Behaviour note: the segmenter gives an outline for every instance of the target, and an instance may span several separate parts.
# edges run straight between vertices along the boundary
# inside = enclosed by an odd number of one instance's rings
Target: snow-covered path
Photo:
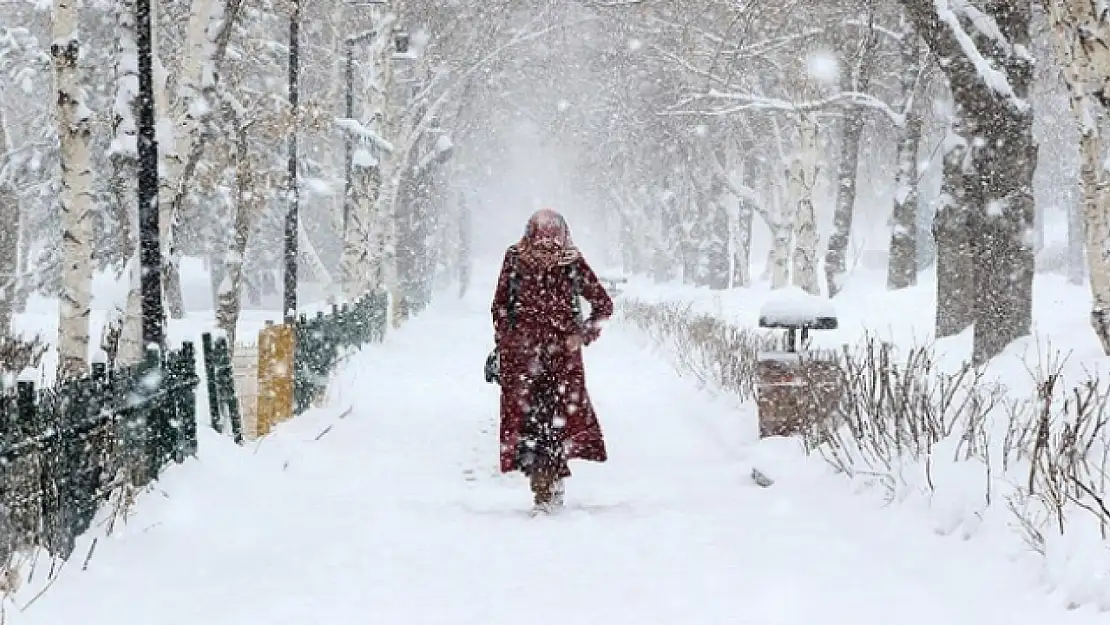
[[[753,416],[699,390],[644,348],[633,332],[614,326],[587,353],[588,380],[610,445],[609,464],[576,464],[568,489],[568,509],[554,517],[529,518],[530,494],[522,477],[496,474],[496,389],[481,381],[481,365],[490,342],[486,308],[482,302],[436,306],[381,345],[360,353],[335,383],[334,406],[284,426],[254,449],[240,450],[211,434],[204,435],[200,460],[172,469],[160,485],[164,492],[145,497],[124,533],[100,542],[87,571],[79,571],[81,551],[45,596],[21,613],[8,606],[9,623],[41,625],[369,625],[656,625],[960,625],[1099,622],[1103,616],[1060,610],[1033,588],[1016,588],[1002,566],[979,562],[956,541],[897,527],[897,516],[786,481],[764,490],[749,482],[747,456],[755,450]]]

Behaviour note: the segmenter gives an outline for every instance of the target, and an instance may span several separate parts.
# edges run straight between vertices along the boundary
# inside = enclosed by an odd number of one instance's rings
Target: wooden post
[[[291,418],[293,414],[294,338],[294,326],[290,324],[274,325],[267,321],[267,325],[259,335],[259,353],[258,376],[259,385],[257,427],[258,436],[265,436],[278,424]]]

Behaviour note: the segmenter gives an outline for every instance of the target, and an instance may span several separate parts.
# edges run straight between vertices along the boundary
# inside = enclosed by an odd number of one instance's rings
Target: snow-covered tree
[[[91,226],[92,214],[91,192],[93,172],[91,166],[89,150],[91,112],[85,105],[79,67],[81,44],[78,32],[76,0],[55,0],[53,7],[53,39],[51,53],[54,60],[57,110],[56,119],[58,135],[62,151],[62,206],[64,233],[62,238],[64,251],[63,288],[59,316],[59,371],[62,378],[86,372],[88,355],[92,272]]]
[[[1081,210],[1092,299],[1091,324],[1106,354],[1110,354],[1110,175],[1105,158],[1106,146],[1100,131],[1110,99],[1110,19],[1104,6],[1102,10],[1088,0],[1046,0],[1053,42],[1071,97],[1071,105],[1079,130]],[[1069,221],[1073,221],[1069,210]]]
[[[900,0],[918,33],[925,40],[948,80],[954,103],[950,135],[946,142],[946,184],[949,188],[946,218],[938,215],[937,244],[959,258],[954,260],[955,274],[938,267],[938,294],[949,294],[938,300],[938,331],[961,327],[964,309],[970,307],[975,325],[974,358],[979,363],[991,358],[1016,339],[1029,334],[1032,321],[1032,285],[1034,266],[1032,243],[1033,213],[1032,179],[1037,163],[1037,147],[1032,134],[1033,109],[1028,99],[1035,61],[1031,55],[1032,1],[1024,0],[1005,2],[955,2],[927,0]],[[969,289],[965,272],[974,274]],[[970,236],[966,245],[961,241],[961,234]]]

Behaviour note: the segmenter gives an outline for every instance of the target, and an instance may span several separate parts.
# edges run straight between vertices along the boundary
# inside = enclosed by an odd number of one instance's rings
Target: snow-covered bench
[[[808,333],[812,330],[830,330],[838,328],[838,318],[830,301],[795,288],[789,288],[775,292],[760,310],[759,327],[786,330],[785,350],[760,353],[758,357],[758,396],[760,437],[793,435],[807,430],[813,422],[823,419],[839,399],[839,366],[834,355],[807,351]],[[800,346],[798,338],[799,331],[801,335]]]
[[[761,309],[759,317],[759,326],[763,328],[782,329],[787,331],[786,351],[791,353],[798,352],[797,332],[801,331],[801,346],[804,347],[808,341],[808,335],[810,330],[828,330],[837,329],[838,321],[834,307],[830,301],[822,297],[810,294],[796,287],[776,291]]]

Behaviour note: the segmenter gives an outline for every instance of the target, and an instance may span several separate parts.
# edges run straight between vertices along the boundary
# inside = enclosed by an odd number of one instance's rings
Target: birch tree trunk
[[[184,310],[179,272],[180,254],[175,238],[179,217],[174,206],[189,154],[200,129],[197,112],[205,110],[200,101],[202,68],[208,58],[208,28],[215,0],[191,0],[185,47],[177,93],[169,94],[168,113],[173,123],[171,136],[159,136],[159,155],[162,159],[159,195],[161,239],[165,250],[162,263],[163,287],[166,305],[172,318],[183,318]]]
[[[1094,13],[1092,3],[1073,0],[1050,0],[1047,4],[1055,51],[1063,68],[1064,79],[1069,89],[1071,105],[1079,129],[1080,165],[1080,180],[1082,223],[1092,298],[1090,322],[1106,354],[1110,355],[1110,175],[1103,161],[1103,144],[1099,130],[1102,112],[1096,109],[1089,93],[1094,92],[1105,98],[1107,82],[1110,78],[1110,52],[1104,48],[1110,34],[1110,25]],[[1073,209],[1069,206],[1069,240],[1073,235]],[[1070,240],[1069,248],[1079,247]]]
[[[343,252],[341,258],[341,268],[344,293],[352,301],[370,290],[371,283],[379,282],[371,276],[371,234],[370,229],[374,205],[380,185],[380,169],[377,161],[365,145],[356,150],[352,159],[351,172],[352,181],[351,190],[352,197],[348,198],[348,212],[344,230]]]
[[[1099,339],[1105,353],[1110,355],[1110,180],[1103,162],[1101,144],[1096,124],[1081,129],[1080,139],[1081,159],[1081,173],[1085,240],[1092,295],[1091,325]]]
[[[204,126],[217,106],[215,95],[215,70],[226,54],[232,28],[241,14],[244,0],[192,0],[186,33],[185,56],[182,63],[177,92],[164,107],[172,123],[173,133],[166,137],[159,136],[159,155],[162,159],[159,195],[160,211],[160,234],[166,252],[163,256],[163,287],[166,304],[173,319],[184,315],[180,278],[180,253],[176,236],[187,191],[187,185],[199,161],[204,143]]]
[[[379,139],[383,131],[382,122],[386,101],[382,92],[384,85],[377,82],[378,58],[387,51],[390,33],[387,29],[371,37],[367,53],[371,60],[371,74],[365,85],[356,82],[355,63],[355,41],[346,41],[346,68],[344,80],[347,90],[347,115],[357,118],[364,132],[347,131],[345,161],[346,174],[349,178],[343,203],[343,248],[340,261],[342,287],[347,298],[353,300],[380,284],[380,277],[370,275],[377,267],[373,259],[378,250],[374,248],[371,231],[376,204],[380,198],[382,155],[379,149]],[[369,93],[369,99],[356,113],[354,93]],[[370,26],[375,27],[381,19],[380,10],[375,8],[370,11]],[[373,137],[366,137],[366,132],[372,133]]]
[[[770,268],[772,288],[777,289],[787,287],[791,281],[791,250],[794,239],[795,204],[791,202],[789,197],[784,197],[788,192],[780,188],[776,189],[774,207],[772,219],[768,224],[772,232],[772,244],[769,254],[768,264]],[[789,177],[790,172],[786,171],[786,176]]]
[[[135,0],[121,0],[116,7],[116,89],[113,112],[114,137],[111,150],[112,190],[120,207],[123,218],[129,226],[127,234],[130,246],[129,259],[124,273],[129,286],[121,315],[119,337],[114,362],[123,365],[139,363],[144,357],[142,346],[141,283],[137,238],[138,234],[137,193],[138,167],[136,111],[138,88]]]
[[[62,295],[60,299],[59,334],[59,380],[86,373],[88,357],[92,269],[91,185],[92,175],[89,147],[91,130],[89,119],[91,113],[84,104],[78,71],[80,44],[77,28],[77,0],[55,0],[54,10],[52,54],[56,81],[57,130],[61,146],[63,243]]]
[[[824,267],[829,297],[833,297],[840,291],[846,272],[846,255],[851,235],[857,189],[860,141],[864,125],[863,112],[860,107],[854,106],[847,109],[844,114],[837,175],[837,185],[832,234],[828,241]],[[873,53],[877,40],[873,29],[869,29],[856,56],[854,69],[841,72],[841,90],[866,93],[869,86],[873,62]]]
[[[819,295],[821,291],[818,281],[817,264],[818,235],[813,200],[813,192],[817,171],[817,140],[818,128],[815,120],[806,117],[801,120],[799,151],[793,162],[790,180],[791,202],[796,208],[794,223],[796,241],[793,262],[793,283],[808,293]]]
[[[738,198],[738,202],[735,223],[733,231],[734,245],[732,252],[732,287],[747,287],[751,285],[751,246],[754,209],[751,200],[744,198]],[[748,169],[745,162],[741,160],[740,167],[740,180],[750,187],[754,188],[749,179]]]
[[[7,336],[10,331],[19,277],[19,264],[21,207],[18,194],[11,180],[11,146],[3,104],[0,100],[0,337]]]
[[[395,328],[400,323],[401,293],[399,281],[398,263],[398,201],[404,166],[408,161],[407,150],[397,150],[387,156],[379,152],[380,171],[379,188],[376,194],[370,194],[374,199],[374,225],[372,232],[377,252],[374,261],[377,265],[381,285],[388,293],[387,324]],[[372,55],[370,106],[373,122],[370,129],[376,137],[392,139],[400,135],[398,116],[391,110],[390,95],[393,84],[392,39],[387,36],[381,38]],[[389,23],[381,9],[374,6],[372,18],[376,28]]]
[[[917,284],[917,253],[918,173],[917,160],[924,119],[916,102],[918,86],[923,68],[922,49],[917,36],[907,25],[903,24],[903,38],[901,47],[902,69],[901,89],[902,93],[902,110],[905,117],[905,123],[897,152],[898,168],[896,177],[894,203],[892,211],[887,283],[888,289],[895,290],[909,287]]]
[[[241,310],[241,298],[244,258],[254,217],[261,214],[265,205],[265,196],[253,173],[259,171],[262,164],[258,154],[252,154],[249,148],[247,127],[240,125],[237,129],[236,152],[236,174],[235,213],[233,229],[233,238],[224,258],[225,273],[218,287],[218,298],[216,316],[217,324],[227,337],[229,349],[234,350],[236,343],[236,329]]]

